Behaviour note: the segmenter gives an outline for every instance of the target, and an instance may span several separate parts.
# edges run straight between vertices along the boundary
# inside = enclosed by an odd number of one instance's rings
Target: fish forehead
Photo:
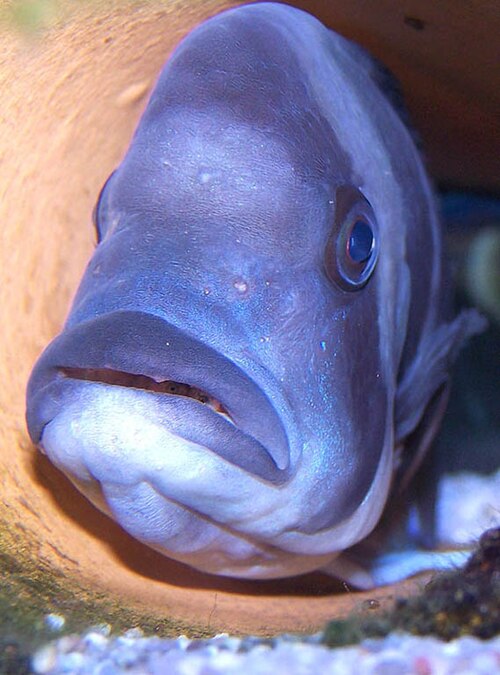
[[[331,223],[327,218],[335,188],[340,183],[353,181],[349,152],[339,144],[335,129],[323,114],[309,80],[310,74],[296,56],[298,45],[295,36],[282,29],[273,13],[253,12],[247,17],[237,13],[220,16],[198,29],[182,43],[164,69],[127,154],[110,187],[110,201],[116,211],[128,214],[140,211],[151,218],[165,217],[166,230],[180,232],[183,226],[202,238],[207,228],[204,218],[211,217],[210,231],[218,217],[222,223],[220,229],[231,235],[239,228],[243,237],[249,236],[254,247],[266,239],[269,243],[268,250],[277,253],[285,229],[288,237],[294,237],[297,252],[312,238],[312,247],[318,244],[318,233],[324,238]]]
[[[334,189],[347,165],[338,164],[337,173],[314,178],[304,178],[299,175],[284,145],[250,127],[226,128],[222,116],[211,115],[209,119],[188,112],[169,114],[169,121],[157,132],[145,144],[135,144],[112,180],[109,198],[109,214],[105,220],[115,220],[114,231],[126,228],[148,229],[150,242],[155,239],[155,245],[170,241],[171,251],[197,256],[213,255],[217,249],[226,250],[229,245],[237,257],[247,258],[253,254],[284,261],[303,258],[307,250],[310,260],[325,242],[333,223],[333,199]]]
[[[225,12],[198,27],[177,48],[161,74],[137,132],[137,140],[145,131],[165,122],[176,106],[183,112],[194,111],[220,119],[228,118],[235,124],[248,124],[258,140],[260,132],[285,146],[295,171],[305,177],[331,177],[339,172],[344,180],[361,186],[369,173],[389,172],[392,157],[387,153],[392,139],[385,143],[385,135],[391,125],[402,135],[403,144],[408,145],[408,133],[377,83],[376,67],[368,55],[343,37],[330,31],[312,16],[295,8],[273,3],[257,3]]]
[[[336,165],[340,148],[336,148],[330,125],[320,111],[307,69],[300,61],[297,53],[298,41],[288,26],[293,26],[297,18],[294,14],[280,18],[281,8],[263,8],[245,7],[238,11],[225,13],[201,26],[186,38],[176,50],[160,76],[143,119],[145,125],[167,121],[174,107],[232,121],[236,125],[250,125],[254,134],[264,133],[268,140],[275,139],[286,147],[297,171],[319,173],[329,164]],[[328,32],[315,21],[317,30]],[[284,26],[279,20],[286,17],[288,21]],[[251,145],[256,140],[249,136]]]

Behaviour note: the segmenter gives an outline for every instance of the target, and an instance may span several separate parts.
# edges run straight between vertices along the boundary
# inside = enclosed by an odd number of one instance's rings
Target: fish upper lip
[[[196,437],[194,419],[212,429],[215,436],[224,439],[222,457],[272,483],[283,483],[290,477],[290,450],[287,436],[280,417],[266,394],[241,368],[224,355],[159,316],[139,311],[117,310],[67,328],[49,345],[36,364],[28,385],[27,404],[27,419],[29,432],[34,443],[39,443],[45,426],[56,415],[64,391],[76,380],[90,380],[94,383],[102,382],[103,371],[120,373],[131,378],[131,384],[118,380],[109,384],[145,389],[162,406],[169,424],[168,413],[173,410],[186,416],[186,427],[175,431],[185,438]],[[220,402],[229,419],[190,397],[161,393],[156,386],[137,386],[142,377],[156,383],[174,381],[199,390]]]

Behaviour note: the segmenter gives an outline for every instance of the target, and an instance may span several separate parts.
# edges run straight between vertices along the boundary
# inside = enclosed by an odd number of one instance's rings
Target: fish
[[[429,563],[410,553],[395,563],[382,552],[357,562],[351,552],[371,538],[396,492],[410,481],[426,454],[445,408],[451,366],[464,341],[484,327],[475,309],[452,312],[434,191],[395,84],[388,71],[359,46],[329,29],[307,12],[277,3],[259,3],[228,10],[199,25],[178,45],[162,70],[124,158],[103,186],[93,213],[98,240],[61,333],[47,346],[34,367],[27,388],[26,423],[33,443],[97,506],[135,538],[172,559],[213,575],[269,580],[323,569],[362,588],[388,583]]]

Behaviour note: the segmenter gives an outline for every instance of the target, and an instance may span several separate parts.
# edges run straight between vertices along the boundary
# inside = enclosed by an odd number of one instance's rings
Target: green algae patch
[[[446,573],[437,574],[423,589],[419,596],[397,599],[393,609],[370,617],[354,616],[344,621],[339,620],[330,622],[324,631],[323,642],[330,647],[337,647],[356,643],[365,638],[383,637],[393,631],[402,631],[417,635],[431,635],[444,640],[450,640],[466,635],[488,639],[500,634],[500,527],[485,531],[480,540],[478,548],[463,568]]]
[[[29,533],[17,529],[0,517],[0,673],[28,673],[28,655],[41,644],[66,634],[82,632],[92,626],[109,624],[113,633],[120,633],[134,627],[140,627],[145,635],[157,635],[161,637],[176,637],[182,634],[192,637],[207,637],[213,634],[209,630],[167,617],[151,616],[121,604],[119,599],[92,590],[78,583],[76,579],[63,574],[43,560],[35,557],[39,547],[36,541],[30,541]],[[48,626],[45,617],[51,613],[64,618],[64,626],[56,632]]]

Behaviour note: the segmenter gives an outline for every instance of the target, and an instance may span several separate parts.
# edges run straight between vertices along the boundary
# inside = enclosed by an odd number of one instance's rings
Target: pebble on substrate
[[[32,659],[32,667],[34,672],[41,675],[52,672],[56,666],[58,658],[58,648],[57,643],[53,642],[43,646],[36,651]]]
[[[108,643],[108,639],[106,636],[99,632],[90,631],[85,634],[82,639],[84,645],[87,651],[94,652],[102,653],[106,648]]]
[[[48,628],[54,632],[58,632],[61,631],[65,624],[65,619],[63,616],[53,613],[49,613],[44,616],[44,623]]]

